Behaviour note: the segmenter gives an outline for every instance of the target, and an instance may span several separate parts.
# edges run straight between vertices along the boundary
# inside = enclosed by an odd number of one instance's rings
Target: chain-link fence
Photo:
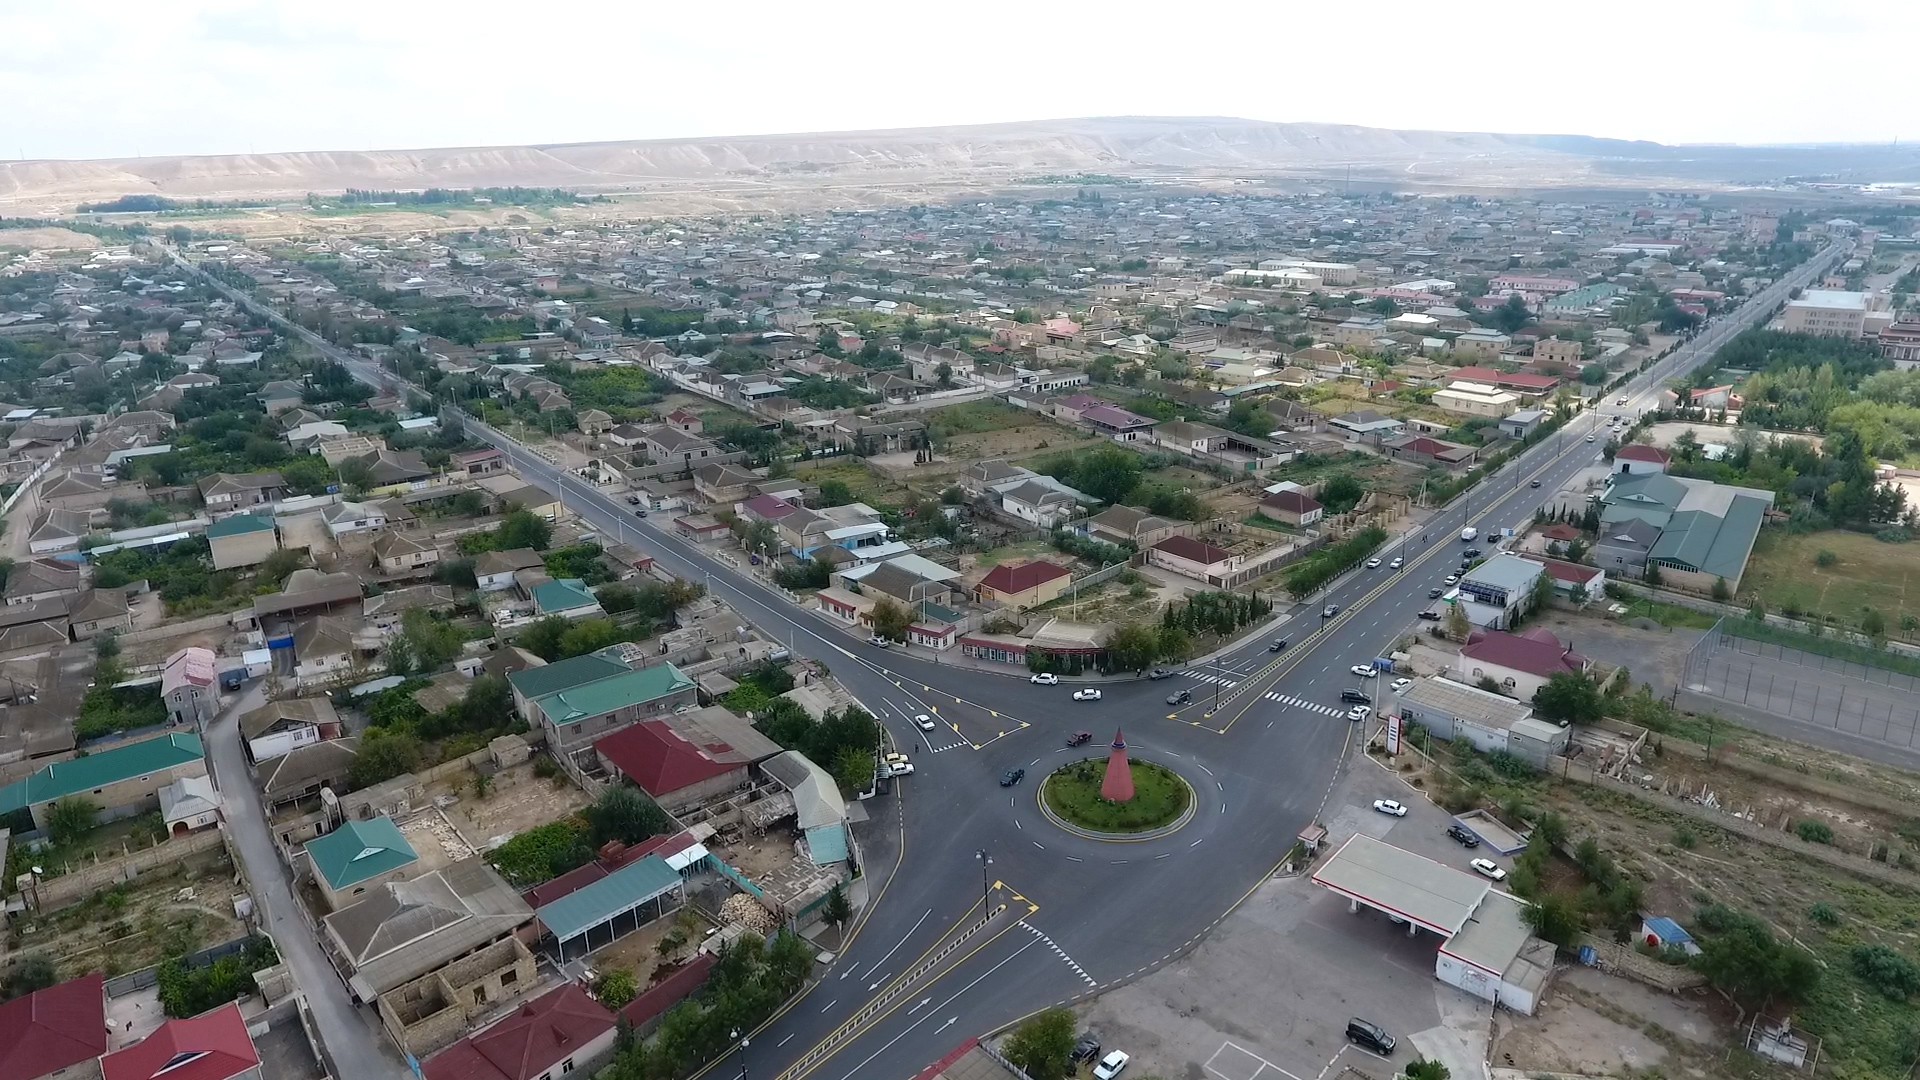
[[[1682,696],[1697,696],[1910,749],[1920,745],[1920,677],[1896,668],[1902,658],[1888,657],[1886,667],[1872,662],[1873,651],[1858,647],[1816,651],[1818,639],[1810,639],[1803,648],[1792,643],[1794,637],[1770,630],[1763,634],[1741,632],[1749,628],[1740,620],[1722,619],[1690,649],[1679,686]]]

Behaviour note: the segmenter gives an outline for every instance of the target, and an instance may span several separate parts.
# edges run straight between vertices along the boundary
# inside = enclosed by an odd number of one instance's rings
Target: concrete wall
[[[378,1001],[378,1012],[389,1037],[404,1051],[420,1059],[464,1036],[469,1025],[504,1002],[536,988],[537,972],[534,956],[517,937],[508,937],[383,994]]]
[[[135,850],[121,856],[69,869],[58,876],[42,880],[37,888],[21,894],[30,902],[37,898],[41,911],[53,911],[81,901],[97,893],[157,869],[171,869],[192,858],[203,857],[224,848],[225,838],[220,830],[209,830],[171,839],[151,847]]]

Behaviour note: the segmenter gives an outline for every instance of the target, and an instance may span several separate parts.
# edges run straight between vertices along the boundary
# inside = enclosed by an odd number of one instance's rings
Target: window
[[[574,1071],[575,1063],[573,1058],[569,1058],[562,1062],[561,1071],[563,1076]]]
[[[518,975],[517,968],[510,968],[502,974],[501,979],[502,986],[511,986],[517,984]]]

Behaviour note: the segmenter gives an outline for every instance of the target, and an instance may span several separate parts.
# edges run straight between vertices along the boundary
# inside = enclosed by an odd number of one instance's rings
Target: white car
[[[1057,675],[1052,673],[1041,673],[1032,675],[1029,682],[1036,685],[1051,686],[1058,685],[1059,679]]]
[[[909,762],[902,762],[887,765],[887,775],[896,777],[914,775],[915,767]]]
[[[1365,565],[1370,569],[1381,567],[1381,561],[1378,557],[1368,559]]]
[[[1398,570],[1402,567],[1404,559],[1397,557],[1392,559],[1388,565],[1390,569]]]
[[[1391,684],[1390,689],[1397,694],[1403,692],[1414,683],[1412,679],[1403,677],[1394,680]]]
[[[1102,690],[1089,688],[1075,691],[1072,696],[1074,701],[1098,701],[1102,699]]]
[[[1450,574],[1444,579],[1443,583],[1448,586],[1456,585],[1460,579],[1458,574]]]
[[[1617,399],[1616,404],[1623,406],[1628,404],[1629,398],[1625,396],[1623,396]]]
[[[935,721],[927,714],[918,714],[913,719],[915,726],[924,731],[930,731],[936,728]]]
[[[1130,1057],[1126,1052],[1116,1050],[1106,1055],[1093,1070],[1094,1080],[1112,1080],[1120,1075],[1130,1061]]]
[[[1351,673],[1358,677],[1365,678],[1376,678],[1379,674],[1374,668],[1364,665],[1354,665],[1349,668]]]
[[[1348,720],[1356,722],[1362,722],[1368,719],[1371,715],[1371,710],[1369,706],[1361,705],[1357,705],[1348,711],[1346,715]]]
[[[1508,873],[1489,858],[1477,858],[1470,861],[1471,868],[1483,876],[1495,881],[1503,881]]]
[[[1376,811],[1390,816],[1403,817],[1407,815],[1407,807],[1393,800],[1380,799],[1373,802],[1371,807]]]
[[[875,635],[869,637],[868,644],[874,647],[885,649],[890,647],[892,643],[890,639]]]

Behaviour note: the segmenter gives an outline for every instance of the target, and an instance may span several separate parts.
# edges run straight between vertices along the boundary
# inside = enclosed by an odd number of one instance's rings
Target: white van
[[[1477,539],[1478,532],[1476,527],[1466,527],[1461,530],[1459,536],[1460,542],[1471,542]]]

